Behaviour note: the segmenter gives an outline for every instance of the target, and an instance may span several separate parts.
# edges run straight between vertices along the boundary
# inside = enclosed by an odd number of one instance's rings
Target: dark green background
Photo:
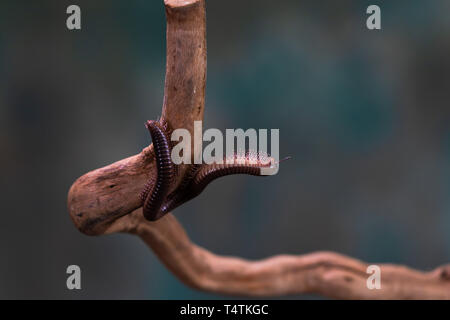
[[[268,1],[208,0],[207,4],[208,78],[204,128],[280,128],[280,156],[292,155],[293,159],[283,164],[278,175],[263,179],[245,176],[229,177],[213,183],[202,195],[175,212],[194,242],[216,253],[256,259],[279,253],[301,254],[319,250],[332,250],[371,262],[399,263],[426,270],[450,262],[450,0],[344,1],[291,0]],[[1,208],[0,233],[0,298],[215,298],[220,297],[191,290],[178,281],[137,237],[126,235],[88,237],[78,232],[71,222],[66,207],[67,192],[72,182],[83,173],[137,153],[151,141],[143,122],[160,116],[165,68],[165,19],[163,1],[24,1],[3,0],[0,4],[0,186]],[[371,4],[379,4],[382,11],[382,31],[369,31],[366,27],[366,7]],[[82,268],[82,291],[66,290],[66,266],[76,264]],[[82,31],[70,31],[65,27],[68,4],[78,4],[82,11]]]

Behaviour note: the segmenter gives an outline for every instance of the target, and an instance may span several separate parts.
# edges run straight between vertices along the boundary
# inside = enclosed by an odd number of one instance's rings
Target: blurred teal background
[[[194,242],[216,253],[258,259],[280,253],[301,254],[319,250],[332,250],[370,262],[399,263],[427,271],[450,260],[450,0],[416,0],[376,1],[352,0],[208,1],[207,6],[208,78],[204,128],[280,128],[281,156],[291,155],[294,159],[283,163],[278,175],[264,179],[245,176],[229,177],[215,182],[200,196],[174,212]],[[2,208],[0,230],[0,298],[167,299],[222,298],[189,289],[176,279],[138,238],[127,235],[88,237],[76,231],[66,209],[67,190],[75,179],[86,172],[139,152],[150,140],[143,121],[160,116],[165,70],[165,15],[162,1],[23,1],[3,0],[0,4],[0,134],[1,166],[0,193]],[[66,7],[72,3],[82,7],[82,31],[69,31],[66,27]],[[72,263],[82,267],[82,291],[66,290],[66,267]],[[382,31],[369,31],[366,27],[366,7],[378,3],[382,12]],[[294,298],[318,298],[314,296],[299,296]]]

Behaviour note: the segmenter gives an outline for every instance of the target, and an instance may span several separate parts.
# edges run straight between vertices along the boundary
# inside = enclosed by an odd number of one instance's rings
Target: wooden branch
[[[139,235],[161,260],[179,279],[192,287],[211,292],[234,295],[257,296],[274,296],[307,293],[315,293],[334,298],[349,299],[450,299],[450,265],[440,267],[430,272],[421,272],[400,266],[381,264],[381,290],[369,290],[366,286],[366,263],[336,253],[322,252],[299,256],[281,255],[254,262],[232,257],[221,257],[192,244],[182,228],[173,215],[169,214],[155,222],[149,222],[143,217],[139,195],[147,180],[156,176],[153,146],[149,146],[136,155],[88,173],[76,180],[68,192],[68,209],[75,226],[85,234],[95,235],[125,232]],[[185,128],[193,132],[193,121],[203,119],[205,85],[206,81],[206,40],[205,5],[204,0],[165,0],[167,23],[167,58],[164,103],[162,117],[172,129]],[[181,172],[187,168],[179,167]],[[179,174],[180,181],[184,174]]]
[[[205,6],[204,0],[193,0],[187,1],[165,0],[167,27],[167,56],[164,101],[162,111],[162,117],[172,129],[183,128],[190,130],[192,137],[194,121],[203,119],[206,78],[206,29]],[[133,211],[141,206],[140,193],[149,177],[156,175],[153,146],[146,148],[139,154],[99,169],[87,173],[74,182],[68,193],[68,209],[72,220],[78,229],[84,233],[91,235],[100,235],[116,219]],[[179,180],[174,186],[174,190],[181,181],[186,167],[182,164],[178,169],[181,174],[178,175]]]
[[[156,222],[148,222],[142,216],[141,208],[129,215],[118,220],[107,232],[126,232],[139,235],[165,265],[169,269],[184,283],[194,288],[221,294],[247,296],[279,296],[295,294],[312,293],[339,299],[450,299],[450,264],[428,272],[422,272],[401,266],[386,264],[377,264],[381,269],[381,289],[368,289],[366,283],[369,276],[366,272],[368,264],[346,256],[330,252],[319,252],[303,255],[281,255],[258,261],[249,261],[238,258],[218,256],[190,242],[184,230],[173,215],[169,214]]]

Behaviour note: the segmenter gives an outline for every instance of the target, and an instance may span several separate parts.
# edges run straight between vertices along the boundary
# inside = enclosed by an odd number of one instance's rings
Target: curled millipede
[[[274,159],[257,153],[251,153],[247,152],[246,154],[236,153],[229,158],[225,158],[223,163],[201,164],[195,164],[190,166],[177,189],[170,194],[168,194],[172,186],[176,181],[176,176],[178,173],[177,166],[172,163],[171,156],[172,145],[168,137],[168,124],[163,122],[162,124],[156,121],[147,121],[146,125],[152,138],[156,160],[157,174],[156,178],[150,178],[141,193],[141,197],[144,215],[147,220],[154,221],[159,219],[169,212],[186,202],[199,195],[206,187],[210,183],[214,180],[223,176],[238,174],[244,174],[256,176],[264,176],[261,171],[262,168],[267,168],[274,164]]]
[[[168,193],[173,179],[175,175],[175,170],[174,165],[171,160],[171,152],[170,141],[163,127],[158,122],[149,120],[146,124],[152,138],[156,160],[157,174],[156,181],[149,180],[142,194],[143,202],[143,214],[147,220],[154,221],[162,217],[161,207],[166,199]]]

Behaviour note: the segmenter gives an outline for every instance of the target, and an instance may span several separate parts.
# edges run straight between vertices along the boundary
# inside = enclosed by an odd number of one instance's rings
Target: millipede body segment
[[[146,126],[149,131],[153,141],[156,162],[157,174],[156,181],[150,180],[145,187],[143,197],[143,211],[145,218],[151,221],[159,219],[162,215],[161,208],[166,198],[175,175],[175,168],[171,158],[171,152],[170,141],[165,131],[159,123],[155,121],[147,121]]]

